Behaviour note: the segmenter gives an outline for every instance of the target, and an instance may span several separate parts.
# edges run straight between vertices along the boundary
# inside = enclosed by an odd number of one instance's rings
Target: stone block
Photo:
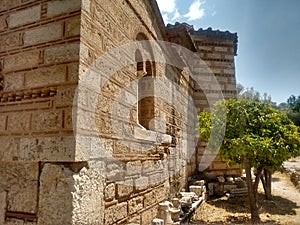
[[[0,31],[2,31],[6,29],[7,28],[8,28],[7,20],[8,16],[0,16]]]
[[[72,106],[73,104],[75,93],[76,87],[74,86],[68,86],[70,87],[65,87],[57,89],[57,93],[54,98],[54,103],[56,107],[61,107]]]
[[[62,129],[62,112],[56,111],[54,112],[41,112],[33,113],[32,118],[32,130],[37,131],[47,131],[58,130]]]
[[[63,224],[70,225],[72,220],[73,205],[72,204],[72,191],[75,191],[73,186],[74,184],[73,176],[73,172],[69,169],[61,165],[56,165],[48,163],[44,165],[40,178],[39,209],[39,214],[38,225],[59,225]]]
[[[61,63],[65,62],[78,61],[79,59],[79,43],[67,43],[67,44],[56,46],[49,48],[46,49],[44,55],[44,60],[45,64]]]
[[[127,217],[127,202],[124,202],[110,207],[105,210],[105,224],[109,225],[111,224],[115,224],[117,221]]]
[[[119,183],[117,185],[117,197],[119,198],[123,197],[128,196],[133,192],[133,180],[126,180],[125,182]]]
[[[65,30],[65,35],[66,37],[79,36],[80,34],[80,16],[78,16],[73,18],[72,18],[66,21]]]
[[[27,8],[10,14],[8,22],[8,26],[11,27],[9,28],[23,25],[30,23],[36,22],[40,20],[41,16],[41,6],[39,3],[38,5]]]
[[[162,201],[166,198],[166,192],[164,188],[165,187],[159,187],[161,188],[157,188],[148,193],[147,192],[144,196],[144,207],[150,206],[156,203],[157,204]]]
[[[51,67],[39,68],[31,71],[25,72],[24,71],[25,79],[25,88],[43,87],[61,83],[65,82],[66,78],[66,66],[62,65],[56,65]]]
[[[74,183],[74,187],[75,191],[70,190],[72,194],[73,198],[72,224],[87,224],[85,225],[94,224],[103,224],[104,214],[104,202],[103,198],[104,180],[103,176],[101,172],[98,168],[89,168],[83,167],[79,172],[73,175]],[[78,166],[82,165],[79,162]]]
[[[7,206],[7,193],[6,191],[2,191],[1,189],[0,194],[0,224],[4,224],[5,218],[5,214]]]
[[[38,183],[37,179],[34,181],[28,182],[22,187],[23,186],[17,188],[17,190],[13,187],[12,186],[12,190],[9,191],[8,196],[8,203],[7,210],[15,212],[37,213],[37,205],[38,187]],[[26,172],[30,173],[30,170]]]
[[[218,46],[214,47],[215,51],[223,52],[227,52],[228,50],[228,48],[226,47],[216,47]]]
[[[15,219],[11,218],[8,218],[5,223],[4,225],[24,225],[24,221],[22,220]]]
[[[8,116],[7,130],[11,132],[15,132],[20,133],[24,132],[29,131],[30,127],[30,120],[31,116],[30,113],[23,112],[21,113],[10,113]]]
[[[142,165],[141,161],[131,161],[127,163],[126,166],[126,175],[128,176],[140,174],[142,169]]]
[[[152,224],[152,220],[157,216],[157,208],[152,208],[150,209],[149,209],[145,211],[141,214],[141,224]]]
[[[113,183],[110,184],[105,187],[104,193],[104,197],[106,201],[112,201],[115,197],[115,184]]]
[[[234,55],[225,55],[225,59],[230,60],[234,60]]]
[[[6,130],[6,126],[7,116],[5,115],[0,115],[0,132],[4,132]]]
[[[60,39],[61,37],[62,39],[63,31],[63,24],[61,23],[55,23],[44,26],[28,30],[25,31],[23,41],[25,46],[26,45],[34,45],[42,43],[44,43]]]
[[[25,138],[21,138],[20,141],[20,151],[19,149],[20,160],[26,160],[37,161],[35,160],[44,161],[72,161],[76,160],[75,157],[75,141],[74,136],[61,136],[59,137],[47,137]]]
[[[12,91],[19,90],[24,88],[24,73],[22,72],[20,73],[15,73],[6,75],[4,81],[4,90],[7,91]]]
[[[17,32],[13,32],[15,33],[12,33],[0,36],[0,43],[1,41],[0,51],[2,52],[6,50],[14,48],[19,47],[21,38],[21,33]]]
[[[137,191],[141,191],[147,189],[147,188],[149,185],[149,181],[148,177],[140,177],[136,179],[135,178],[134,183],[135,188]]]
[[[128,201],[128,213],[131,214],[135,213],[142,209],[143,209],[143,198],[144,197],[141,196],[133,198]]]
[[[68,68],[67,79],[70,82],[77,82],[79,77],[79,64],[77,63],[72,63],[74,64],[69,64],[67,68]]]
[[[8,137],[2,136],[0,139],[0,147],[1,145],[0,152],[0,161],[12,161],[13,159],[14,158],[19,156],[19,146],[20,140],[17,138]]]
[[[70,13],[75,11],[80,10],[81,6],[81,1],[79,0],[55,0],[57,1],[52,1],[48,2],[47,13],[47,17],[52,17],[57,16],[63,14]]]
[[[20,70],[27,69],[34,67],[37,67],[39,63],[39,60],[40,52],[36,50],[32,51],[28,51],[19,53],[12,55],[6,56],[4,59],[4,61],[3,72],[7,72]]]
[[[63,125],[64,124],[63,128],[71,130],[73,129],[73,114],[72,109],[68,109],[64,110],[64,121]]]
[[[0,185],[0,190],[7,190],[7,196],[6,201],[7,205],[6,209],[14,212],[33,213],[37,213],[38,182],[38,178],[39,168],[38,163],[29,163],[9,162],[0,163],[0,178],[1,176]]]
[[[221,54],[211,53],[212,54],[207,54],[207,57],[211,59],[220,59],[221,58]]]

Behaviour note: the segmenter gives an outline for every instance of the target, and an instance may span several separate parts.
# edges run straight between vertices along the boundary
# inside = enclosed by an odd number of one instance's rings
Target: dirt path
[[[286,204],[287,209],[290,209],[287,211],[290,211],[290,215],[283,215],[281,219],[282,220],[287,220],[282,224],[295,224],[300,225],[300,193],[298,189],[294,186],[289,177],[285,174],[283,174],[278,172],[273,175],[272,189],[274,197],[275,196],[279,196],[285,199],[290,201],[289,203],[287,200],[287,206]]]

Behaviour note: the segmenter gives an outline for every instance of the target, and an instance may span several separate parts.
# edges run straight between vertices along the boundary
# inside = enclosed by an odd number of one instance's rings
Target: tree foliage
[[[284,161],[293,156],[299,154],[300,144],[300,139],[297,127],[292,122],[285,114],[273,108],[265,103],[249,101],[250,100],[231,100],[233,99],[225,101],[226,109],[226,119],[227,119],[225,136],[220,151],[220,155],[225,159],[235,163],[242,163],[243,157],[244,154],[248,154],[254,167],[264,166],[265,167],[278,168]],[[200,137],[208,141],[210,135],[209,131],[212,129],[212,125],[220,126],[221,122],[217,122],[218,118],[220,118],[220,113],[224,113],[223,103],[219,102],[215,105],[215,109],[212,113],[208,112],[201,112],[199,116],[199,125]],[[212,118],[216,121],[212,124]]]
[[[254,221],[259,221],[257,205],[257,189],[260,178],[264,185],[269,184],[269,186],[264,186],[267,190],[271,191],[271,172],[281,166],[284,161],[294,156],[299,155],[300,149],[300,138],[297,127],[293,123],[283,112],[276,110],[267,103],[242,99],[236,100],[225,100],[225,107],[223,102],[216,102],[213,112],[200,112],[198,127],[201,139],[208,141],[213,137],[222,135],[218,131],[224,129],[224,114],[226,114],[226,129],[222,144],[219,150],[220,156],[231,163],[235,163],[243,165],[247,168],[256,168],[257,172],[256,179],[253,187],[252,184],[252,177],[247,177],[249,185],[248,189],[253,190],[253,194],[249,193],[249,197],[256,203],[253,206],[254,211],[253,216],[251,211],[252,218],[255,217]],[[248,176],[252,175],[248,170]],[[265,176],[261,176],[265,170]],[[212,148],[215,144],[211,144]]]

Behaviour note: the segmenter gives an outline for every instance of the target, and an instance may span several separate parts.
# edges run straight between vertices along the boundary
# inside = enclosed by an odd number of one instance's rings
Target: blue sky
[[[212,27],[214,29],[233,32],[237,32],[239,37],[238,50],[238,55],[236,58],[236,74],[238,82],[242,84],[246,87],[253,87],[262,94],[266,92],[272,96],[273,101],[278,103],[285,102],[290,95],[300,95],[300,0],[191,0],[157,0],[159,6],[161,10],[165,23],[186,22],[193,25],[195,29]]]

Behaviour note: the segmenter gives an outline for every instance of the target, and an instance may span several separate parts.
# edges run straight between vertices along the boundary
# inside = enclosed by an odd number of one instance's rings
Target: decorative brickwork
[[[29,225],[122,224],[131,223],[150,224],[153,218],[157,216],[158,203],[174,196],[185,187],[189,177],[197,171],[197,163],[200,157],[190,147],[194,141],[195,125],[189,98],[193,99],[198,111],[208,108],[206,95],[223,95],[227,98],[235,97],[235,83],[234,56],[236,52],[236,36],[228,33],[209,31],[193,31],[180,28],[179,38],[172,37],[170,28],[165,27],[155,0],[13,0],[2,0],[0,4],[0,181],[0,224],[8,225],[13,224]],[[186,63],[170,48],[166,54],[174,57],[180,68],[150,59],[156,51],[150,49],[142,61],[136,60],[111,74],[102,71],[94,77],[91,68],[97,60],[111,50],[137,40],[161,40],[175,42],[197,53],[210,66],[221,86],[221,90],[210,88],[207,73],[202,67],[196,67],[207,88],[203,89],[198,88],[187,69]],[[86,79],[95,79],[91,84],[100,84],[96,98],[94,89],[82,85]],[[158,78],[159,82],[140,78]],[[130,85],[138,80],[142,80],[137,86]],[[164,92],[168,98],[160,98]]]

